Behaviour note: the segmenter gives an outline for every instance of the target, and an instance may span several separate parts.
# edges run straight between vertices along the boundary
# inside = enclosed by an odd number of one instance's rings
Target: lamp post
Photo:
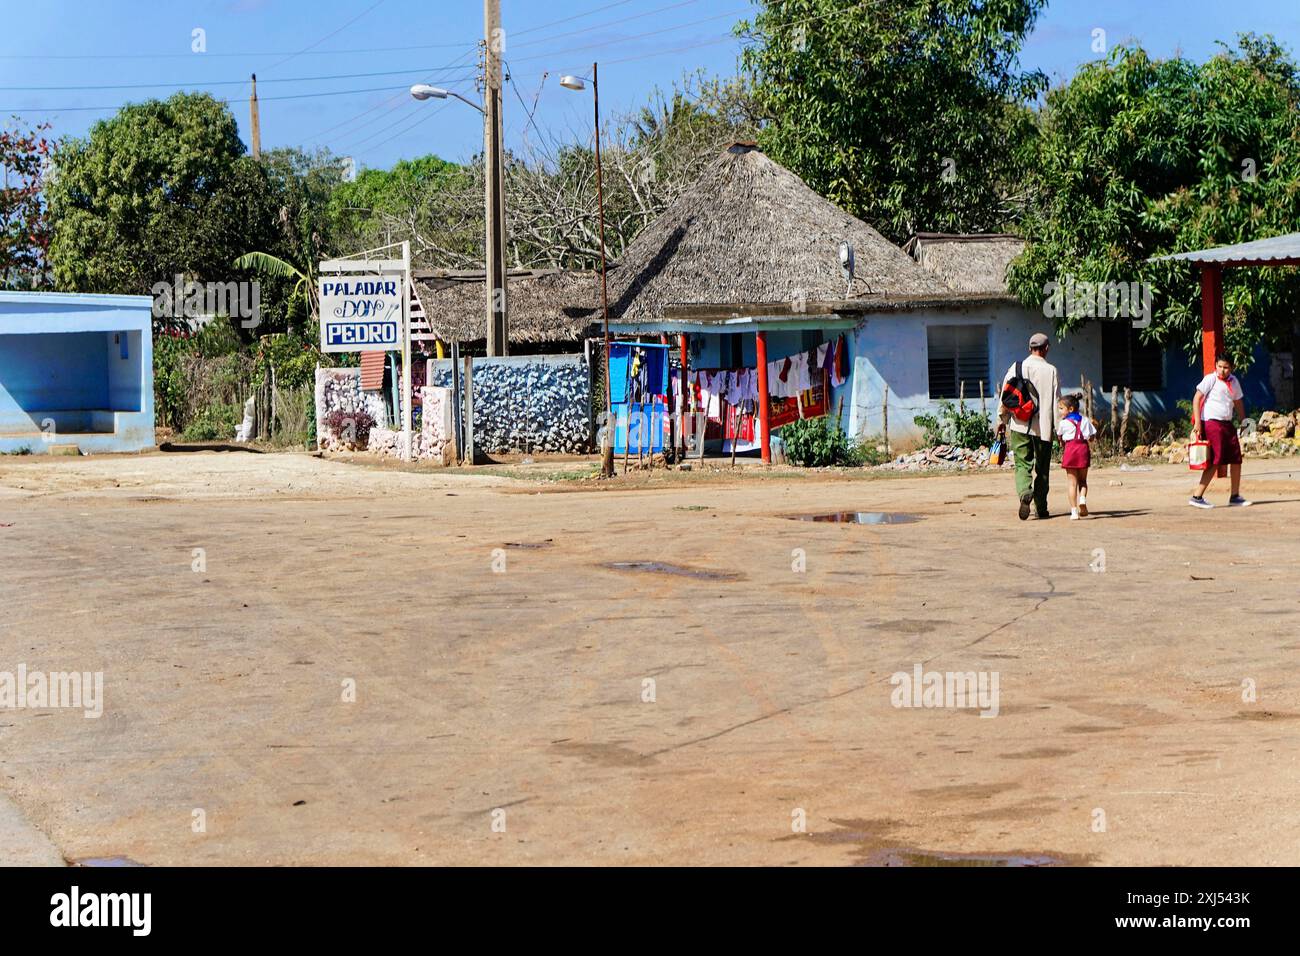
[[[453,91],[425,84],[415,84],[410,89],[410,95],[417,100],[456,98],[484,115],[487,144],[498,148],[485,148],[485,253],[486,336],[488,356],[508,354],[508,321],[506,313],[506,289],[504,205],[501,200],[504,188],[503,158],[499,145],[499,131],[484,106]]]
[[[593,62],[590,80],[592,86],[595,130],[595,152],[601,267],[601,291],[603,320],[606,405],[605,427],[602,431],[602,477],[612,477],[614,472],[613,461],[613,447],[609,431],[612,426],[612,392],[609,367],[610,339],[607,284],[607,264],[605,240],[605,223],[603,211],[603,196],[598,89],[598,64]],[[565,75],[560,78],[560,85],[569,90],[581,91],[585,89],[585,78],[574,75]]]

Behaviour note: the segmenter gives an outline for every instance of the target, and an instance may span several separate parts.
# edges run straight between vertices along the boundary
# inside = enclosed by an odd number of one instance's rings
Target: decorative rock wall
[[[473,359],[474,442],[476,449],[489,453],[585,453],[591,450],[590,389],[589,369],[582,355],[537,355]],[[451,360],[430,360],[428,382],[448,389],[452,384]]]
[[[315,374],[315,400],[318,442],[318,448],[329,450],[340,450],[345,444],[338,435],[331,434],[323,423],[329,413],[336,410],[350,412],[367,411],[374,420],[376,430],[387,426],[387,410],[381,392],[363,392],[360,387],[360,368],[318,368]]]

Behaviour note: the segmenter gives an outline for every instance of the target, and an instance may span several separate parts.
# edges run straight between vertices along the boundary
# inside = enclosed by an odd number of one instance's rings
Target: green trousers
[[[1051,465],[1052,442],[1028,434],[1007,430],[1007,438],[1010,449],[1013,453],[1017,496],[1022,499],[1031,492],[1036,509],[1040,513],[1046,513]]]

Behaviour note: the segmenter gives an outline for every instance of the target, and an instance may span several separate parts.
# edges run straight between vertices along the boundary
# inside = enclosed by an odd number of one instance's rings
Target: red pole
[[[1221,267],[1214,265],[1203,265],[1201,273],[1202,315],[1202,344],[1203,374],[1210,374],[1214,372],[1216,355],[1224,349],[1222,273]]]
[[[759,427],[759,439],[762,461],[766,464],[771,464],[771,454],[769,432],[768,376],[766,334],[759,330],[756,334],[756,359],[758,379]]]
[[[689,362],[688,335],[682,332],[679,336],[679,341],[681,356],[681,404],[679,409],[680,415],[683,456],[687,446],[686,440],[691,392],[687,389]]]

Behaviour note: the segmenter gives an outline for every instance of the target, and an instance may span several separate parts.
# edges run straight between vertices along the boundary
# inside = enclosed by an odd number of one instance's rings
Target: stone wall
[[[589,369],[582,355],[535,355],[473,359],[474,448],[487,453],[585,453],[591,450],[590,387]],[[428,382],[445,388],[452,385],[451,360],[430,360]]]
[[[387,411],[382,392],[363,392],[360,387],[360,368],[318,368],[315,375],[315,398],[318,444],[318,448],[329,450],[344,450],[352,446],[341,436],[330,433],[324,424],[326,416],[332,411],[341,410],[348,412],[366,411],[371,415],[377,428],[387,427]]]

